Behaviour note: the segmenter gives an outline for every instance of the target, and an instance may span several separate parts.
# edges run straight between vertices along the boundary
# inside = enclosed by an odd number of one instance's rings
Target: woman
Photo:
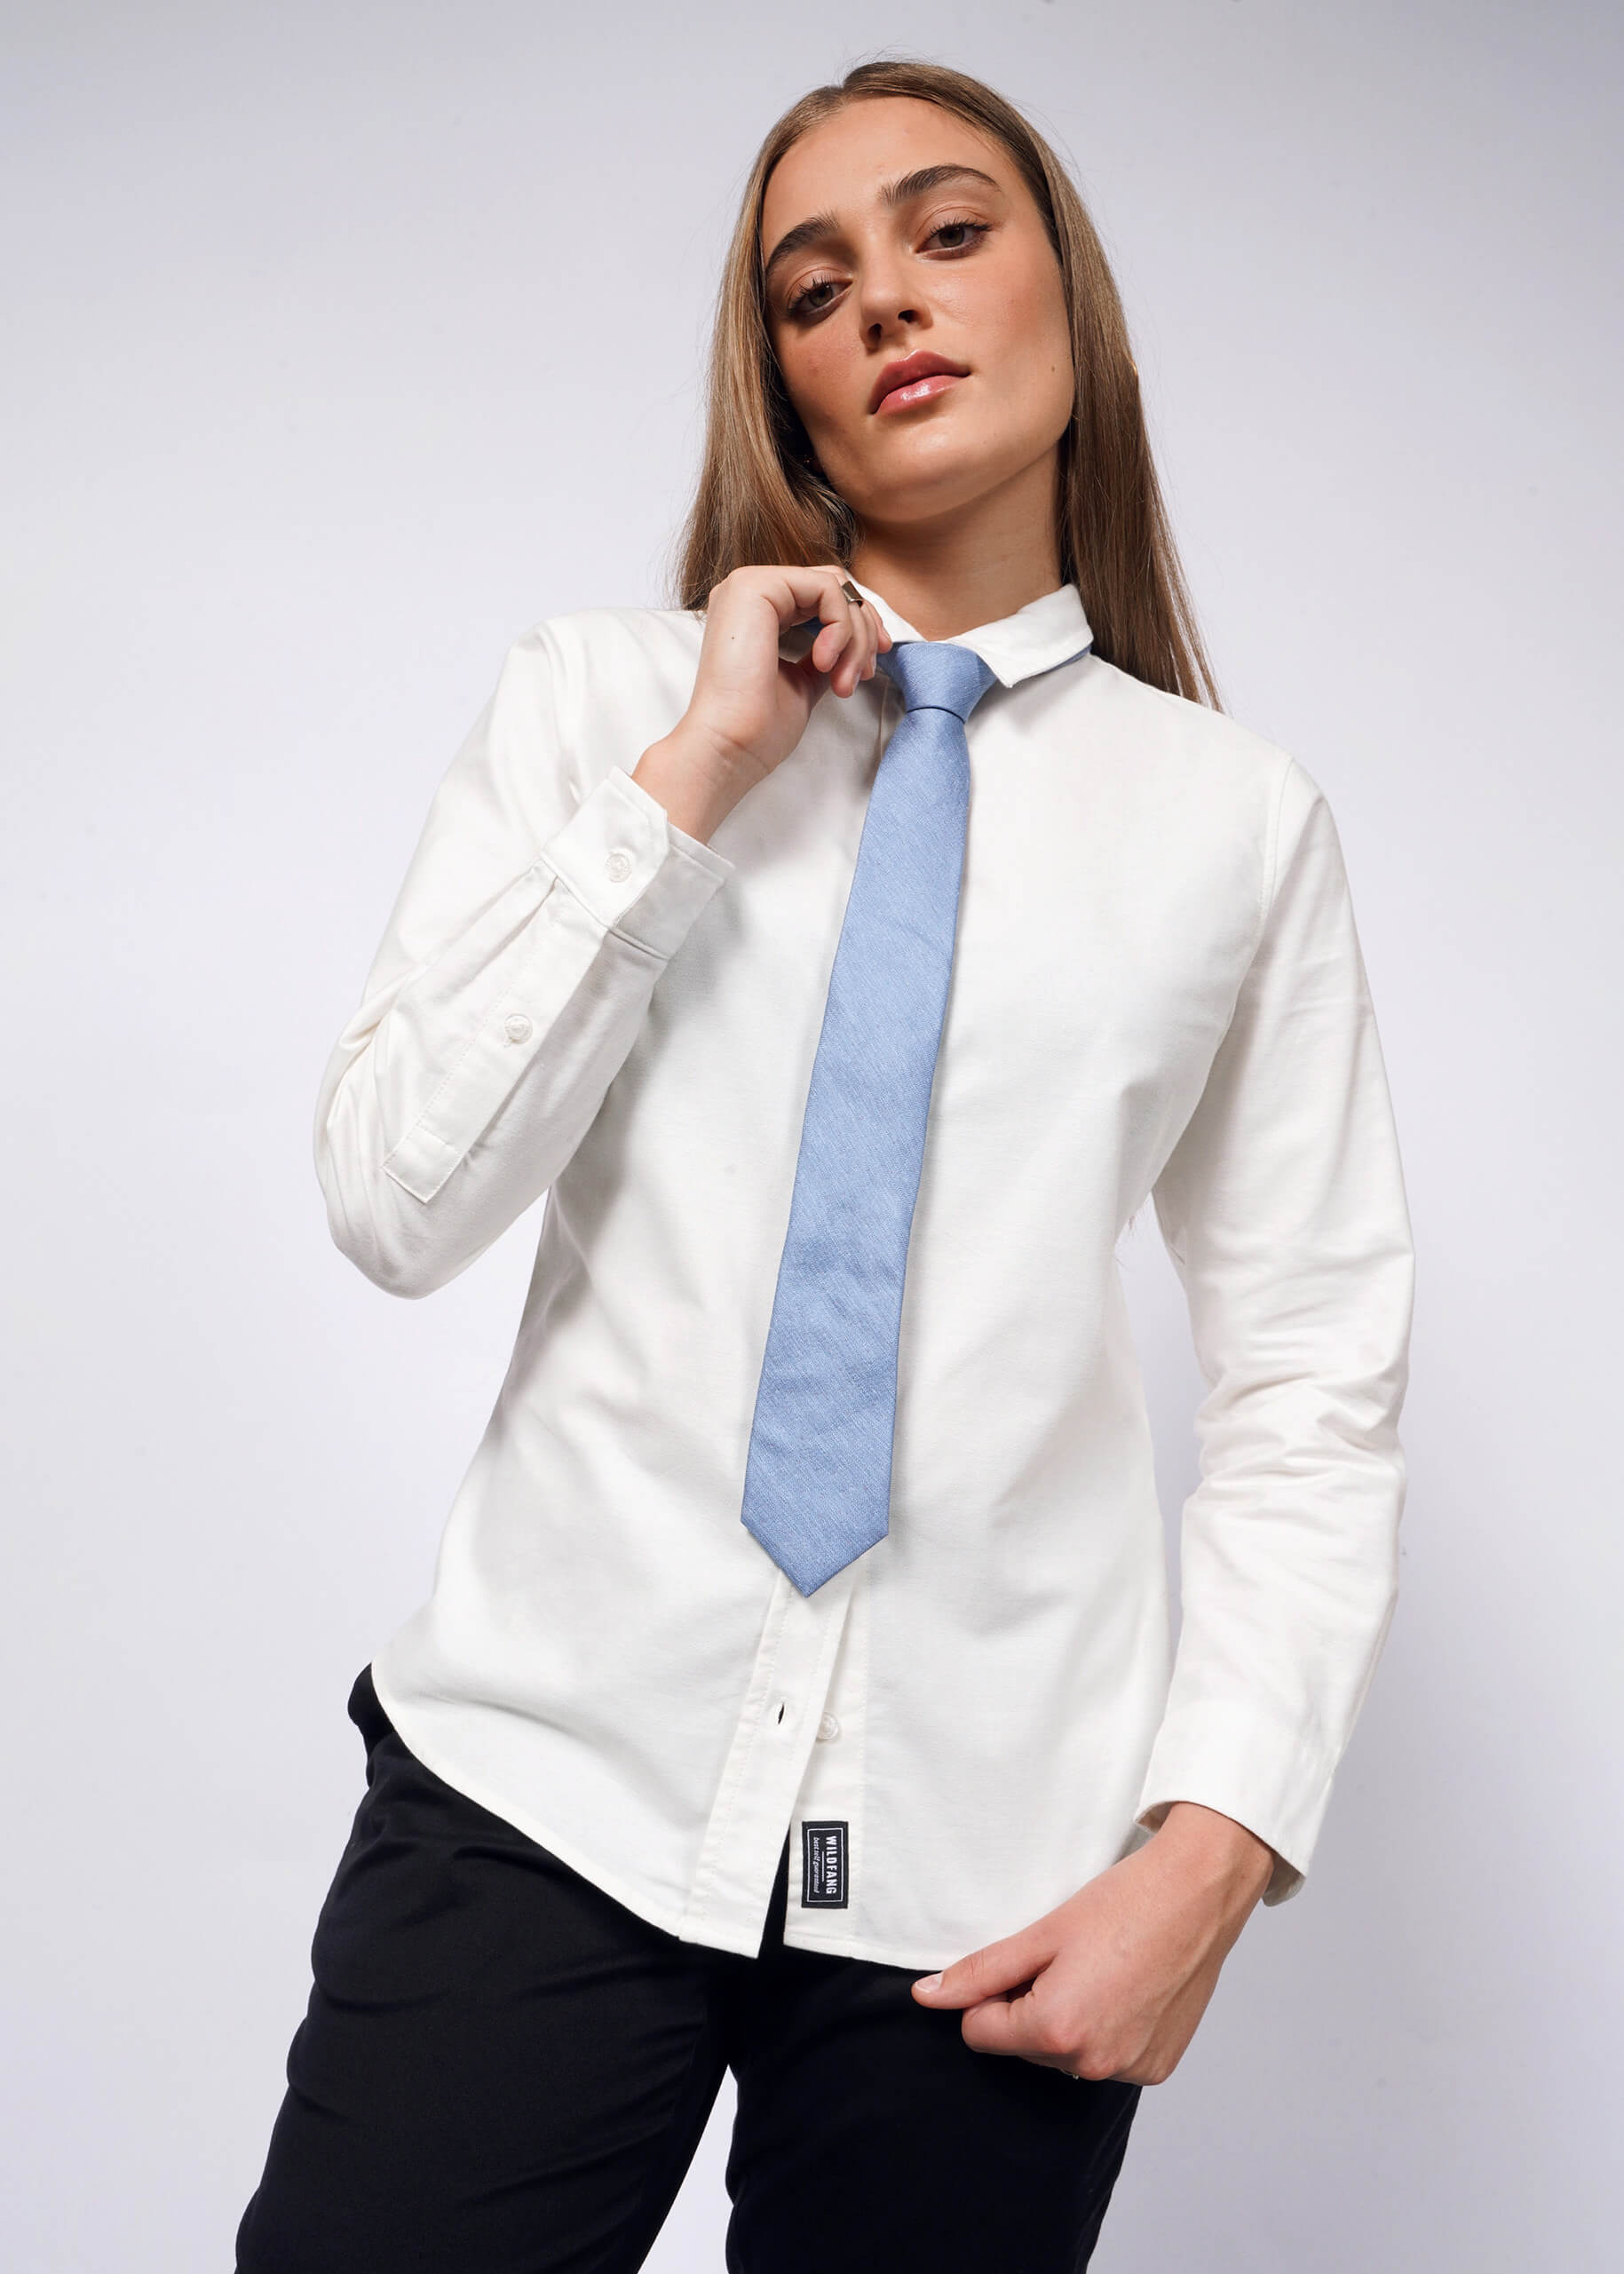
[[[238,2238],[242,2274],[638,2267],[680,2183],[726,2066],[738,2079],[727,2265],[767,2274],[833,2264],[1058,2272],[1089,2262],[1141,2088],[1172,2072],[1249,1910],[1298,1887],[1392,1606],[1412,1254],[1388,1097],[1334,823],[1303,770],[1217,711],[1162,518],[1116,291],[1073,188],[1032,129],[980,83],[932,67],[883,63],[806,97],[768,136],[748,188],[719,304],[709,439],[676,611],[599,610],[545,622],[511,651],[492,701],[441,785],[365,992],[322,1082],[315,1152],[337,1242],[381,1287],[421,1296],[460,1272],[545,1188],[538,1258],[507,1380],[449,1518],[431,1600],[355,1684],[369,1787],[316,1932],[313,1990],[264,2175]],[[1182,1272],[1204,1373],[1201,1484],[1185,1509],[1183,1631],[1172,1663],[1151,1452],[1113,1248],[1148,1195]]]

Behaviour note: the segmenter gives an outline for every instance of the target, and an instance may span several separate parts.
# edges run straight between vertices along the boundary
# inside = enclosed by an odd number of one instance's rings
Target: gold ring
[[[863,596],[850,578],[845,578],[839,588],[844,597],[853,604],[860,606],[863,602]]]

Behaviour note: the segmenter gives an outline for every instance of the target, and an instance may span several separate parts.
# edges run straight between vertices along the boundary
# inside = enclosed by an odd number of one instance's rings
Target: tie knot
[[[877,660],[900,690],[907,713],[931,708],[947,711],[964,722],[986,690],[995,683],[995,674],[971,649],[954,642],[901,641]]]

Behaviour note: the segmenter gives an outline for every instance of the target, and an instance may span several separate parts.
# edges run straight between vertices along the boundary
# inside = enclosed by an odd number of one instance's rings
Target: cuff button
[[[632,856],[622,848],[618,848],[610,853],[606,862],[606,874],[613,882],[619,883],[624,882],[631,874],[633,864]]]

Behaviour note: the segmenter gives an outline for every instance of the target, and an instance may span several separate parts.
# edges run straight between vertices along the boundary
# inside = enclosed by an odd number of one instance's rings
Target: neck
[[[1002,619],[1062,584],[1056,524],[1056,457],[1051,452],[997,488],[939,519],[888,524],[866,521],[852,558],[852,574],[878,593],[927,640],[941,640]]]

